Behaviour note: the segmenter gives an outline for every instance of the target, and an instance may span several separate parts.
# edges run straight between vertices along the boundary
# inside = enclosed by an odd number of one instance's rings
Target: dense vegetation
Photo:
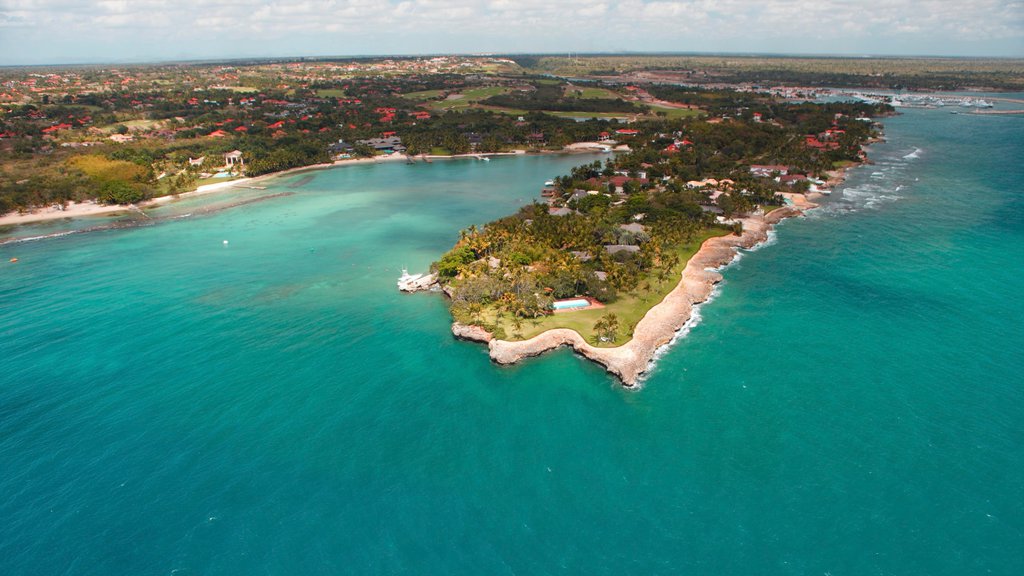
[[[597,323],[579,331],[597,343],[619,343],[630,335],[636,321],[678,278],[678,273],[700,239],[733,231],[736,225],[730,218],[781,205],[780,191],[793,191],[797,183],[756,176],[750,172],[750,164],[786,165],[792,173],[825,178],[837,162],[859,160],[862,145],[876,133],[873,123],[857,119],[865,115],[886,113],[889,107],[847,103],[823,104],[788,104],[773,102],[760,105],[763,121],[752,121],[750,109],[741,109],[737,119],[725,123],[694,119],[656,120],[635,124],[640,134],[630,141],[631,152],[580,166],[554,180],[551,205],[533,204],[508,217],[463,231],[457,244],[433,266],[452,299],[452,315],[457,321],[484,326],[500,337],[522,337],[560,324],[550,313],[554,299],[587,296],[608,307]],[[806,136],[829,130],[837,135],[834,146],[808,146]],[[567,319],[586,316],[575,311]]]
[[[243,176],[241,168],[225,166],[225,153],[240,149],[245,161],[244,175],[253,176],[328,161],[340,152],[365,157],[379,152],[355,142],[396,133],[410,154],[556,150],[572,142],[597,140],[625,126],[611,116],[628,116],[650,142],[635,157],[637,166],[649,163],[652,177],[699,178],[727,171],[744,157],[767,162],[769,156],[808,172],[819,173],[836,162],[856,159],[856,143],[863,135],[855,124],[847,129],[837,148],[809,156],[793,130],[812,134],[828,127],[828,119],[780,105],[767,94],[646,84],[652,97],[691,106],[698,111],[650,107],[639,90],[625,83],[596,85],[525,74],[523,68],[506,59],[449,57],[426,59],[324,59],[152,65],[112,69],[100,66],[1,70],[0,78],[0,213],[85,199],[121,204],[188,191],[217,177]],[[576,71],[600,67],[617,70],[668,67],[681,61],[653,57],[589,57],[571,64]],[[667,146],[684,126],[695,147],[682,150],[664,166],[657,146]],[[686,111],[742,120],[712,128],[702,124],[673,124]],[[564,65],[555,57],[518,58],[520,65],[543,70]],[[752,127],[752,113],[759,112],[766,122]],[[589,114],[607,117],[602,120],[574,121]],[[852,73],[863,74],[862,63],[850,63]],[[726,64],[697,60],[710,69]],[[803,70],[797,60],[788,61],[790,69]],[[995,66],[981,71],[996,75],[1002,68]],[[334,147],[341,140],[353,148]]]
[[[924,90],[957,90],[974,87],[1016,91],[1024,90],[1024,60],[992,58],[878,58],[728,56],[634,55],[566,56],[544,56],[514,57],[521,66],[537,73],[577,76],[586,75],[616,76],[641,72],[671,72],[675,81],[693,84],[746,84]]]

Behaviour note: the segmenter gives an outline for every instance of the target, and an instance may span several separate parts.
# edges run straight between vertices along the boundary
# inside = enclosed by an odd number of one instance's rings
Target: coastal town
[[[327,60],[241,61],[219,64],[161,64],[114,67],[16,68],[0,70],[0,214],[8,214],[6,223],[96,213],[237,180],[300,167],[363,158],[418,157],[585,149],[588,141],[603,151],[660,133],[667,121],[702,118],[708,122],[780,124],[770,108],[776,103],[835,97],[897,105],[938,105],[949,100],[910,95],[903,97],[824,86],[831,77],[820,69],[780,61],[779,73],[763,82],[729,81],[728,68],[711,60],[675,59],[680,71],[646,68],[663,60],[595,57],[566,61],[550,57],[440,56],[428,57]],[[888,87],[933,87],[932,75],[911,74],[904,65],[875,61],[876,70],[892,66]],[[807,146],[833,150],[843,139],[842,129],[824,124],[805,134]],[[968,81],[1010,82],[1013,76],[979,63],[977,71],[960,73]],[[683,133],[664,143],[664,153],[677,153],[690,145]],[[946,63],[925,61],[918,66],[948,74]],[[538,73],[546,70],[577,73],[577,78]],[[772,83],[789,78],[802,84]]]

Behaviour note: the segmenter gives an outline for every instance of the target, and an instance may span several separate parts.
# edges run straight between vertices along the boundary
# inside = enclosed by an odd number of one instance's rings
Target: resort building
[[[238,150],[235,150],[224,155],[225,167],[234,167],[236,166],[244,168],[244,160],[242,156],[242,152]]]
[[[369,146],[375,150],[387,153],[398,152],[403,152],[407,149],[402,143],[401,138],[397,136],[392,135],[380,138],[374,138],[363,140],[357,140],[356,144]]]

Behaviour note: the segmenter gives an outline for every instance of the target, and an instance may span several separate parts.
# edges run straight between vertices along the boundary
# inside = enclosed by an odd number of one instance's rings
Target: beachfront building
[[[357,140],[355,144],[365,145],[370,147],[377,151],[386,153],[403,152],[407,149],[402,143],[401,138],[395,135],[390,135],[379,138],[374,138],[363,140]]]
[[[350,155],[353,151],[354,147],[350,144],[345,142],[342,138],[336,142],[329,145],[329,151],[334,155]]]
[[[228,168],[232,168],[236,167],[244,168],[244,160],[242,154],[242,152],[238,150],[233,151],[225,154],[224,159],[225,163],[224,166]]]

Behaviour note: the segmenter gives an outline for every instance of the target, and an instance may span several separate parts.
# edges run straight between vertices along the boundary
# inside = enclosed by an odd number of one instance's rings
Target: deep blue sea
[[[437,294],[401,295],[394,289],[401,267],[422,271],[470,224],[482,224],[536,198],[542,182],[591,157],[528,157],[347,167],[282,178],[266,189],[192,199],[151,211],[148,224],[0,245],[0,575],[411,574],[1020,575],[1024,569],[1024,119],[912,109],[885,121],[888,141],[869,148],[875,164],[862,167],[817,212],[779,225],[773,240],[728,267],[715,299],[700,309],[700,322],[662,354],[640,390],[625,390],[599,368],[564,350],[508,368],[490,364],[484,347],[452,339],[445,302]],[[5,239],[48,235],[68,223],[0,230]],[[113,219],[95,219],[70,228],[109,224]]]

